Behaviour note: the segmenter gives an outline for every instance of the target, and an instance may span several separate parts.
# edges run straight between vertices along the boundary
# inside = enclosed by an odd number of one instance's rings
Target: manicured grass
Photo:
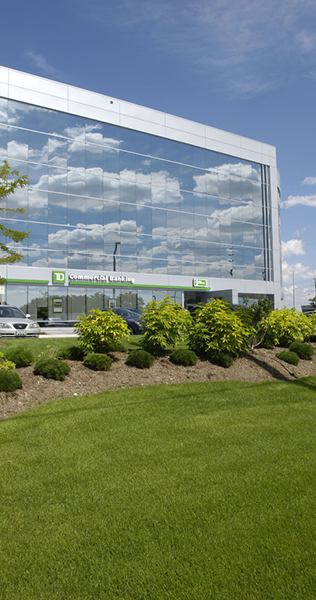
[[[19,339],[9,339],[1,338],[1,344],[3,345],[3,349],[21,347],[31,350],[36,358],[37,358],[39,354],[48,350],[48,346],[56,351],[62,348],[78,344],[78,338],[71,338],[67,337],[59,338],[54,338],[47,335],[39,338]],[[124,343],[124,347],[126,350],[138,348],[141,336],[130,336],[129,342]]]
[[[316,377],[290,382],[220,382],[128,389],[53,402],[9,419],[0,423],[1,490],[0,495],[0,598],[7,600],[258,600],[314,600],[316,596],[315,558],[316,554],[315,516],[316,504]]]

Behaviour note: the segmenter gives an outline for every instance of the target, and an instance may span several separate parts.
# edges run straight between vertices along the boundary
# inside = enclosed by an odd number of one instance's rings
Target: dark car
[[[139,319],[141,314],[138,310],[123,308],[112,308],[111,310],[116,314],[122,317],[127,324],[129,329],[130,333],[136,335],[141,335],[141,328]],[[105,311],[110,309],[104,309]]]

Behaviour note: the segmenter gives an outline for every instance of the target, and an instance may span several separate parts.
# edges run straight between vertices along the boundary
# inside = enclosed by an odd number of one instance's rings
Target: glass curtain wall
[[[169,296],[176,302],[182,303],[182,292],[178,290],[160,289],[152,290],[148,289],[106,288],[72,287],[68,287],[40,285],[25,285],[7,284],[6,295],[4,299],[7,304],[16,306],[26,313],[30,314],[33,320],[42,320],[48,317],[58,317],[66,321],[75,321],[81,314],[88,314],[91,310],[96,308],[105,309],[119,307],[134,308],[142,310],[154,299],[159,300]]]
[[[0,160],[7,159],[11,167],[28,176],[29,188],[17,191],[9,201],[11,207],[24,207],[28,211],[14,220],[14,229],[29,229],[31,233],[23,248],[23,265],[43,267],[171,274],[180,275],[269,280],[273,279],[269,168],[259,164],[170,140],[108,124],[0,98]],[[71,301],[74,308],[79,299]]]

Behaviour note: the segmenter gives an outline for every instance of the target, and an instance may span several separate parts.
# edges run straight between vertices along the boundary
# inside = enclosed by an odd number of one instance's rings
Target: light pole
[[[113,254],[113,270],[115,273],[116,269],[116,255],[115,257],[117,250],[119,244],[120,246],[120,242],[115,242],[115,248]]]
[[[290,269],[291,273],[292,271],[293,277],[293,285],[292,283],[293,287],[293,307],[295,308],[296,303],[295,294],[295,273],[294,269]]]

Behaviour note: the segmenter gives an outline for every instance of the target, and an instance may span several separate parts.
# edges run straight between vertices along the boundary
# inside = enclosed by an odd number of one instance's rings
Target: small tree
[[[0,202],[15,192],[17,188],[22,188],[28,185],[28,179],[24,174],[21,177],[18,170],[12,170],[5,159],[0,169]],[[0,260],[0,264],[10,264],[20,260],[24,257],[22,254],[8,247],[6,243],[0,241],[0,249],[1,253]],[[14,242],[17,243],[22,241],[28,237],[30,232],[21,232],[7,227],[2,223],[0,223],[0,235],[10,239]],[[4,207],[0,206],[0,211],[4,211],[7,213],[18,213],[22,214],[26,212],[26,209],[22,208],[14,208]],[[5,283],[5,279],[0,278],[0,283]]]
[[[251,333],[248,339],[248,346],[251,351],[256,347],[264,343],[264,339],[268,328],[268,320],[272,310],[272,302],[267,299],[260,299],[250,305],[248,298],[246,298],[244,304],[237,308],[237,313],[246,326],[251,328]]]
[[[186,332],[191,318],[189,312],[183,310],[181,304],[172,301],[170,295],[159,301],[155,300],[149,302],[147,307],[143,312],[140,319],[143,336],[141,343],[143,348],[147,351],[156,356],[162,353],[170,346],[174,347]]]
[[[313,297],[313,298],[309,300],[309,302],[311,309],[316,311],[316,296]]]

